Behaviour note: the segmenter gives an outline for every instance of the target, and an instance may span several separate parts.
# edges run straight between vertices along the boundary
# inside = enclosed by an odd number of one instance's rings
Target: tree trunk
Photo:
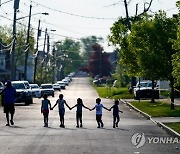
[[[155,83],[153,79],[152,81],[152,89],[151,98],[151,102],[154,103],[155,102],[154,95],[154,84],[155,86],[154,82]]]
[[[174,78],[172,77],[171,76],[170,85],[171,90],[170,93],[171,106],[171,110],[174,110],[175,109],[174,104]]]

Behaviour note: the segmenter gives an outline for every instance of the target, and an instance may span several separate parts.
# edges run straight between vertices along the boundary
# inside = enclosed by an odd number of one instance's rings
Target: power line
[[[105,20],[115,20],[118,18],[105,18],[99,17],[85,16],[72,13],[66,12],[52,8],[44,5],[36,2],[35,1],[31,1],[34,3],[40,6],[53,11],[61,13],[68,15],[74,16],[77,17],[86,18],[90,19]]]

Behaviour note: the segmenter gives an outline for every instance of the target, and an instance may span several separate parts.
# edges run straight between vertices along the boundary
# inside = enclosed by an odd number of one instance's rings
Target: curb
[[[126,105],[130,108],[131,108],[136,111],[143,115],[145,117],[149,120],[150,120],[154,123],[157,124],[157,125],[165,130],[170,134],[179,138],[180,138],[180,134],[175,131],[162,123],[153,119],[151,116],[144,112],[140,110],[128,102],[124,101],[125,100],[120,99],[121,102]]]

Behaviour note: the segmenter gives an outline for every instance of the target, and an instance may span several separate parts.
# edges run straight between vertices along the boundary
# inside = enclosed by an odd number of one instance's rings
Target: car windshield
[[[22,83],[12,83],[12,86],[16,89],[25,89],[25,85]]]
[[[44,89],[51,89],[52,87],[52,85],[42,85],[41,88]]]
[[[0,87],[3,87],[3,83],[0,82]]]
[[[30,85],[30,86],[32,89],[39,88],[39,86],[37,85]]]
[[[140,83],[140,86],[143,87],[152,87],[152,83]]]
[[[29,90],[30,87],[28,83],[29,82],[24,82],[24,83]]]

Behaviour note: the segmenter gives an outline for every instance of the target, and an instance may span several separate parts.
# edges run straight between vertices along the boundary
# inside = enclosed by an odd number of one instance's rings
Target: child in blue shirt
[[[48,97],[47,94],[46,94],[43,96],[44,100],[42,100],[41,111],[42,114],[43,112],[44,120],[44,127],[48,127],[48,123],[49,109],[52,110],[50,101],[46,98]]]
[[[79,121],[80,123],[80,127],[82,127],[82,107],[83,107],[90,110],[88,107],[84,106],[83,102],[81,98],[78,98],[77,100],[77,104],[70,108],[70,109],[74,109],[72,108],[77,107],[76,114],[76,116],[77,126],[75,127],[79,128]]]
[[[110,112],[112,108],[113,110],[113,128],[118,127],[119,119],[120,121],[119,112],[123,113],[123,111],[119,110],[118,104],[119,106],[119,101],[117,100],[115,100],[114,105],[110,108]]]

